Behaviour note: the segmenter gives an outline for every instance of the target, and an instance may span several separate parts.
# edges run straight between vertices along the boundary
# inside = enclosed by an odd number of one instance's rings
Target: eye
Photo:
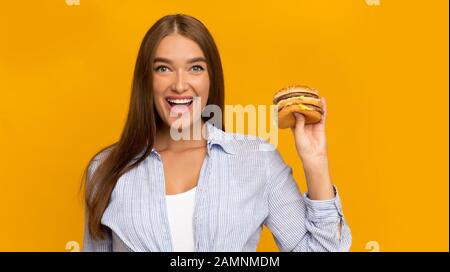
[[[164,72],[166,71],[160,69],[168,69],[168,67],[163,65],[159,65],[161,66],[157,66],[155,69],[156,72]]]
[[[195,65],[191,68],[199,68],[197,70],[193,70],[197,72],[204,71],[204,68],[202,66],[198,65]]]

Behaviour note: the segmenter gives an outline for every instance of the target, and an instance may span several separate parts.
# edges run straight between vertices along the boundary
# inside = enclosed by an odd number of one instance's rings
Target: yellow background
[[[11,1],[2,1],[0,12],[0,216],[0,251],[65,251],[67,241],[83,242],[83,211],[77,192],[83,170],[89,157],[100,148],[118,139],[127,113],[132,74],[139,45],[147,29],[159,18],[167,14],[183,13],[195,16],[207,26],[215,38],[221,54],[225,76],[227,104],[271,104],[273,91],[290,84],[306,84],[317,88],[327,98],[329,110],[327,128],[331,174],[341,193],[345,214],[353,234],[352,251],[369,251],[365,245],[377,243],[380,251],[448,251],[449,212],[448,205],[448,0],[419,1],[381,0],[381,6],[368,6],[364,0],[343,1],[309,0],[283,1],[213,1],[157,1],[81,0],[81,6],[67,6],[64,0],[44,1]],[[290,130],[280,131],[278,147],[286,162],[293,167],[295,177],[304,192],[306,186],[301,165]],[[277,249],[269,231],[264,229],[258,251],[273,251]]]

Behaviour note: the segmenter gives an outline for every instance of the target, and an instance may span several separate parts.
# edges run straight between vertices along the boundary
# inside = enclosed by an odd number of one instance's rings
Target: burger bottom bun
[[[281,110],[278,114],[278,126],[280,129],[284,129],[288,128],[295,127],[296,121],[296,119],[294,113],[295,112],[301,113],[305,118],[305,124],[311,124],[315,123],[320,122],[322,117],[321,113],[315,110],[307,110],[301,109],[299,105],[289,105]]]

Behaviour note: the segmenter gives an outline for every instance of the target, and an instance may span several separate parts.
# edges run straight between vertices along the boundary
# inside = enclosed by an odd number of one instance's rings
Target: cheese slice
[[[281,110],[281,108],[285,108],[285,107],[293,105],[297,105],[303,110],[313,110],[315,109],[311,107],[307,107],[309,106],[302,104],[297,103],[299,102],[290,102],[286,103],[277,109]]]
[[[303,110],[315,110],[311,107],[307,106],[303,104],[298,104],[299,107]]]

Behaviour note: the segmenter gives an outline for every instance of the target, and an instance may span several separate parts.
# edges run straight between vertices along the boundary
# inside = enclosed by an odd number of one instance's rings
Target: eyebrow
[[[163,62],[167,63],[172,64],[172,61],[169,59],[161,57],[157,57],[154,59],[154,63],[157,62]],[[203,61],[204,62],[206,62],[206,59],[202,57],[194,57],[196,58],[192,58],[187,61],[187,63],[191,63]]]

